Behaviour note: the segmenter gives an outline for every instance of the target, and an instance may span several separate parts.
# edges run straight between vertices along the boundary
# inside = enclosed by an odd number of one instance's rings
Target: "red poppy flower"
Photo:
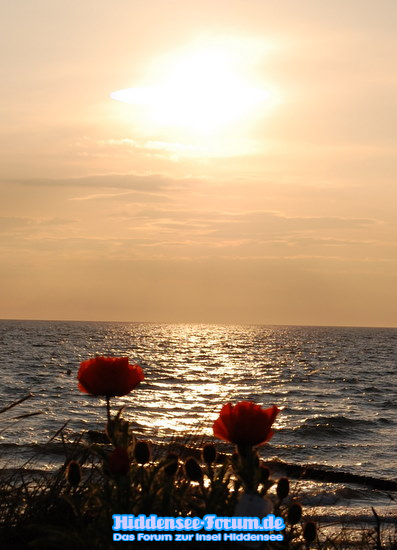
[[[144,379],[143,371],[139,365],[130,365],[127,357],[114,358],[110,357],[97,357],[81,362],[77,377],[79,382],[78,386],[81,391],[87,393],[94,395],[101,395],[109,397],[126,395]]]
[[[213,430],[214,436],[238,445],[251,446],[261,445],[269,440],[273,434],[271,427],[279,411],[276,406],[264,409],[252,402],[242,401],[233,406],[230,402],[222,407],[219,418],[213,423]]]
[[[110,472],[115,475],[125,475],[129,472],[130,468],[130,459],[127,451],[123,448],[117,448],[112,451],[109,457],[109,461],[108,463]]]

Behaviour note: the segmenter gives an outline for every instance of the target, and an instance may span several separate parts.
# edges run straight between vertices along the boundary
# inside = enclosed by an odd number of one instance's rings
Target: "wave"
[[[375,423],[377,421],[362,419],[353,418],[340,415],[335,416],[320,416],[310,419],[308,419],[305,423],[309,424],[313,423],[317,426],[322,424],[327,425],[329,424],[335,427],[348,427],[360,425],[370,425]]]
[[[307,419],[299,426],[294,428],[285,428],[280,431],[294,436],[305,437],[333,437],[337,436],[342,437],[347,436],[351,438],[357,435],[361,434],[362,430],[376,429],[379,424],[388,424],[393,422],[386,418],[378,418],[374,420],[353,418],[348,417],[341,415],[335,416],[319,416]]]
[[[360,529],[364,526],[375,526],[377,522],[372,512],[362,511],[347,511],[343,508],[339,514],[335,513],[330,513],[329,510],[323,510],[323,513],[311,513],[310,516],[311,520],[322,523],[322,527],[326,527],[325,523],[326,523],[333,527],[340,524],[342,528],[347,527],[354,528],[359,527]],[[393,524],[395,523],[395,516],[392,512],[389,516],[385,509],[382,514],[382,523]],[[348,546],[352,548],[360,548],[358,540],[358,544]],[[379,508],[376,509],[379,513]]]

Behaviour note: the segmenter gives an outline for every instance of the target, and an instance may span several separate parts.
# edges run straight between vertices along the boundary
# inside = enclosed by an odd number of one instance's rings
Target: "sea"
[[[131,363],[141,364],[145,380],[127,396],[112,398],[111,405],[113,413],[124,406],[123,415],[131,424],[137,438],[149,440],[161,447],[177,443],[197,449],[207,442],[215,442],[220,452],[233,452],[232,446],[213,438],[212,426],[223,405],[229,402],[252,401],[266,408],[274,404],[281,409],[274,426],[274,437],[258,451],[275,478],[290,475],[292,490],[304,507],[306,516],[321,520],[329,525],[337,522],[347,526],[372,523],[374,509],[382,521],[392,523],[397,516],[397,328],[388,328],[182,324],[0,320],[0,361],[1,377],[0,400],[0,469],[3,473],[16,468],[54,471],[65,461],[65,440],[72,440],[80,434],[103,433],[106,420],[105,400],[79,392],[76,378],[80,362],[95,356],[128,356]],[[7,406],[31,394],[30,398],[11,408]]]

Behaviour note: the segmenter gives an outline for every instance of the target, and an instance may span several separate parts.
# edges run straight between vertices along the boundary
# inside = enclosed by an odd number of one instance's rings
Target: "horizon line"
[[[94,320],[84,319],[62,319],[56,318],[46,319],[42,318],[38,319],[32,318],[16,318],[0,318],[0,322],[20,321],[33,322],[86,323],[113,323],[126,324],[181,325],[202,325],[225,326],[247,326],[280,327],[323,328],[355,328],[378,329],[397,329],[397,326],[385,325],[364,325],[334,324],[327,325],[323,324],[307,324],[285,323],[260,323],[254,322],[250,323],[226,322],[187,321],[161,321],[115,320],[106,320],[98,319]]]

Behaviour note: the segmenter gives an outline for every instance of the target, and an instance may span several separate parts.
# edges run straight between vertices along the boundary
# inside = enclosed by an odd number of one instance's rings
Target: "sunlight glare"
[[[258,62],[258,49],[253,52],[253,48],[242,48],[239,40],[225,45],[220,43],[197,47],[165,56],[154,65],[156,75],[165,75],[163,80],[154,84],[119,90],[112,93],[110,98],[141,107],[145,114],[146,122],[150,125],[168,127],[178,127],[201,134],[224,130],[230,124],[245,120],[259,113],[265,106],[269,108],[274,101],[274,94],[267,88],[253,81],[252,75],[247,74],[254,63],[254,52],[256,55],[255,62]]]

